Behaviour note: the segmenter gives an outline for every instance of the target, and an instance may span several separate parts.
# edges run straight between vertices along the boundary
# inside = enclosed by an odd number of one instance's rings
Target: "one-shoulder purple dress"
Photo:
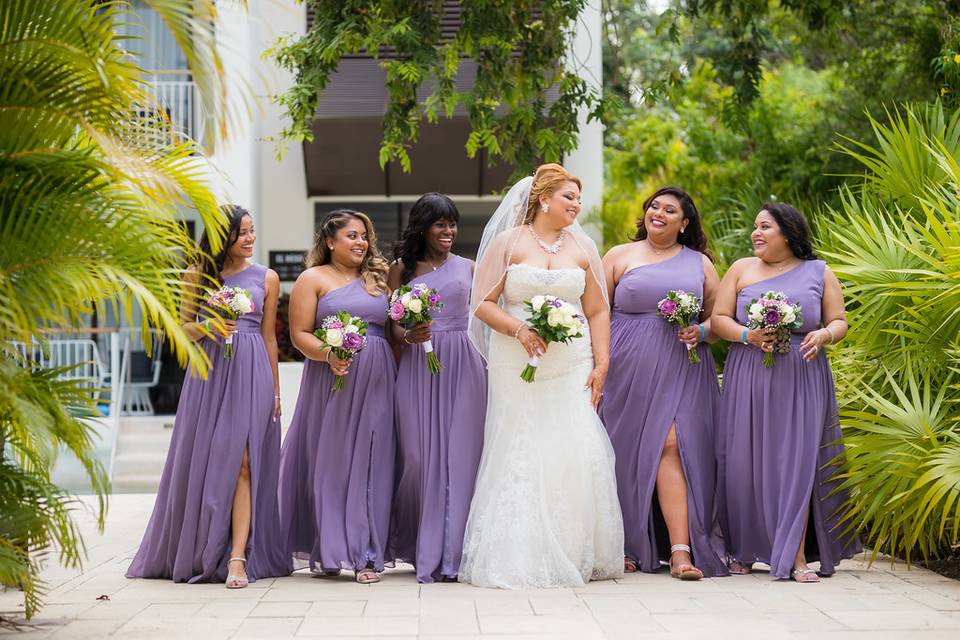
[[[787,354],[775,354],[775,366],[767,369],[762,363],[762,351],[752,345],[732,344],[725,366],[723,391],[718,416],[718,433],[722,439],[718,454],[720,519],[730,557],[742,563],[761,562],[769,564],[773,578],[789,578],[808,516],[809,526],[805,548],[807,560],[820,560],[820,575],[832,575],[841,559],[850,558],[862,549],[857,536],[845,535],[841,507],[849,495],[845,492],[832,493],[838,484],[830,479],[837,467],[829,463],[843,454],[834,383],[828,359],[821,350],[811,362],[803,361],[799,347],[805,334],[820,327],[825,262],[811,259],[784,273],[750,285],[738,292],[736,314],[739,323],[747,325],[747,305],[766,291],[778,291],[801,304],[805,323],[791,336],[792,350]]]
[[[305,363],[295,412],[282,447],[280,478],[280,514],[288,551],[298,560],[306,561],[312,570],[333,571],[344,569],[359,571],[369,566],[380,572],[384,566],[392,496],[395,449],[394,414],[395,358],[383,334],[387,308],[386,294],[370,295],[360,278],[319,298],[316,313],[316,327],[327,316],[343,310],[368,322],[367,345],[354,359],[341,391],[333,391],[334,375],[327,363],[309,360]]]
[[[238,318],[232,359],[224,359],[224,341],[204,338],[198,343],[212,363],[206,381],[189,372],[182,387],[172,437],[153,512],[139,549],[126,574],[130,578],[171,578],[177,582],[224,581],[230,551],[232,503],[245,447],[248,451],[251,476],[252,519],[247,549],[246,575],[251,579],[289,575],[293,566],[283,550],[278,514],[277,490],[280,444],[280,423],[273,421],[274,397],[273,372],[261,333],[266,267],[254,263],[245,269],[224,279],[224,285],[246,288],[253,296],[255,310]]]
[[[487,391],[486,369],[482,358],[468,338],[467,326],[472,275],[472,261],[452,254],[437,270],[413,278],[411,283],[423,283],[438,290],[445,307],[433,315],[432,345],[443,368],[439,374],[428,373],[424,349],[420,345],[404,346],[398,371],[396,403],[399,456],[391,528],[391,550],[394,558],[415,564],[419,583],[429,583],[458,576],[465,528],[482,450]]]
[[[656,494],[656,480],[663,448],[670,426],[674,424],[686,483],[690,546],[695,565],[708,577],[728,574],[722,555],[722,544],[716,534],[714,413],[719,394],[715,365],[709,346],[702,342],[697,348],[702,362],[690,364],[686,347],[677,337],[678,326],[669,323],[658,314],[657,304],[671,290],[684,290],[702,297],[704,278],[702,253],[683,247],[680,253],[660,262],[633,268],[622,275],[615,289],[611,328],[610,367],[599,412],[615,449],[618,492],[624,519],[625,555],[635,560],[642,571],[657,571],[670,558],[670,544]]]

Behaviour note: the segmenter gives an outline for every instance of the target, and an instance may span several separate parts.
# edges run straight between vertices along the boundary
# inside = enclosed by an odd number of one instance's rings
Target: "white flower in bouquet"
[[[332,347],[338,347],[342,346],[343,340],[344,331],[340,329],[330,329],[326,331],[326,343]]]
[[[546,301],[546,298],[542,295],[535,295],[531,300],[531,306],[533,310],[538,311],[542,308]]]

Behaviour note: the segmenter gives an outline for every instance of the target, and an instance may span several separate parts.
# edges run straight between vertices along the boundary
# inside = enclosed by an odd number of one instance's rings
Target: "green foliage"
[[[452,41],[441,41],[440,23],[444,9],[443,1],[306,0],[315,10],[314,23],[303,37],[282,39],[271,53],[281,67],[295,73],[296,84],[278,98],[290,121],[280,135],[284,140],[310,141],[319,98],[343,56],[364,53],[380,58],[390,99],[384,115],[380,162],[398,161],[406,172],[411,169],[408,149],[417,141],[421,122],[453,117],[456,108],[465,108],[472,128],[465,147],[470,158],[482,149],[516,166],[519,174],[528,174],[539,161],[557,161],[576,146],[579,110],[586,107],[593,117],[601,117],[610,106],[575,70],[564,67],[565,56],[571,45],[577,18],[586,0],[464,0],[460,5],[461,27]],[[466,59],[476,62],[476,78],[470,90],[459,91],[455,81]]]
[[[862,163],[868,174],[852,188],[842,190],[840,204],[828,212],[819,232],[822,252],[844,284],[852,332],[833,357],[849,467],[841,477],[852,492],[848,526],[863,530],[874,551],[904,556],[909,560],[918,552],[925,559],[960,543],[960,389],[956,377],[960,364],[960,166],[957,162],[954,135],[956,117],[945,116],[940,104],[903,107],[891,114],[889,126],[873,122],[875,144],[848,145],[847,152]]]
[[[22,360],[13,342],[44,341],[45,331],[82,324],[87,314],[111,307],[132,322],[134,306],[143,311],[144,323],[164,329],[181,361],[205,369],[203,354],[179,328],[180,278],[183,257],[192,255],[195,247],[181,222],[183,208],[194,208],[217,244],[223,233],[223,221],[215,200],[204,182],[204,169],[193,141],[178,139],[163,109],[152,98],[135,61],[129,58],[113,28],[118,21],[137,20],[125,2],[6,0],[0,13],[0,245],[0,485],[0,583],[23,589],[28,618],[36,612],[43,591],[37,575],[43,558],[55,547],[61,563],[76,567],[85,551],[69,513],[73,499],[51,482],[50,471],[60,450],[70,450],[81,462],[100,501],[99,522],[103,524],[108,486],[104,471],[94,456],[89,422],[96,405],[88,387],[59,379],[65,370],[40,368]],[[211,125],[206,134],[215,142],[222,132],[223,80],[212,36],[213,0],[145,0],[161,16],[185,50]]]

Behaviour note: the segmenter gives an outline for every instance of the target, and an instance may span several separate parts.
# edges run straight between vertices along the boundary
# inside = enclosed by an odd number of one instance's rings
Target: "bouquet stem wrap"
[[[534,382],[536,371],[540,358],[539,356],[533,356],[528,359],[527,364],[521,373],[521,379],[527,382]]]
[[[424,352],[425,350],[428,369],[431,374],[435,374],[440,372],[442,368],[438,358],[435,354],[431,340],[428,340],[423,343]]]

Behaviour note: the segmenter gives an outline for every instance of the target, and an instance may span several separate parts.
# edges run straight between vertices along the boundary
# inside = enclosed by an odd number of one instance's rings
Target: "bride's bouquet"
[[[314,331],[314,335],[319,338],[323,346],[330,347],[333,353],[341,359],[351,358],[362,351],[366,344],[367,323],[359,317],[351,316],[347,311],[339,311],[335,314],[325,317],[321,322],[321,326]],[[333,391],[341,391],[344,387],[343,376],[337,375],[334,382]]]
[[[558,297],[550,295],[538,295],[523,303],[531,315],[525,322],[530,327],[546,342],[567,342],[583,336],[585,322],[585,318],[577,312],[576,307]],[[521,375],[521,379],[527,382],[534,382],[539,356],[531,356]]]
[[[749,329],[776,329],[773,352],[764,352],[763,361],[764,366],[769,368],[774,366],[774,352],[781,354],[789,353],[791,349],[790,335],[792,329],[796,329],[802,326],[803,320],[800,304],[791,303],[785,294],[781,292],[767,291],[758,298],[754,299],[747,305],[748,325]]]
[[[681,290],[670,290],[665,298],[658,302],[658,310],[661,316],[666,319],[668,323],[676,324],[682,328],[690,326],[699,318],[702,311],[701,299],[692,293]],[[697,350],[691,345],[687,344],[689,361],[694,364],[700,363],[700,358]]]
[[[431,289],[421,282],[413,285],[402,285],[395,290],[391,296],[388,312],[389,318],[407,328],[431,321],[430,311],[440,311],[444,306],[436,289]],[[434,351],[431,340],[427,340],[422,344],[426,353],[427,366],[430,373],[435,374],[441,370],[441,365]]]
[[[255,304],[249,291],[240,287],[232,287],[224,286],[210,295],[206,302],[207,306],[214,310],[221,318],[236,320],[242,315],[254,311]],[[231,334],[225,340],[224,358],[228,359],[233,357],[233,335]]]

